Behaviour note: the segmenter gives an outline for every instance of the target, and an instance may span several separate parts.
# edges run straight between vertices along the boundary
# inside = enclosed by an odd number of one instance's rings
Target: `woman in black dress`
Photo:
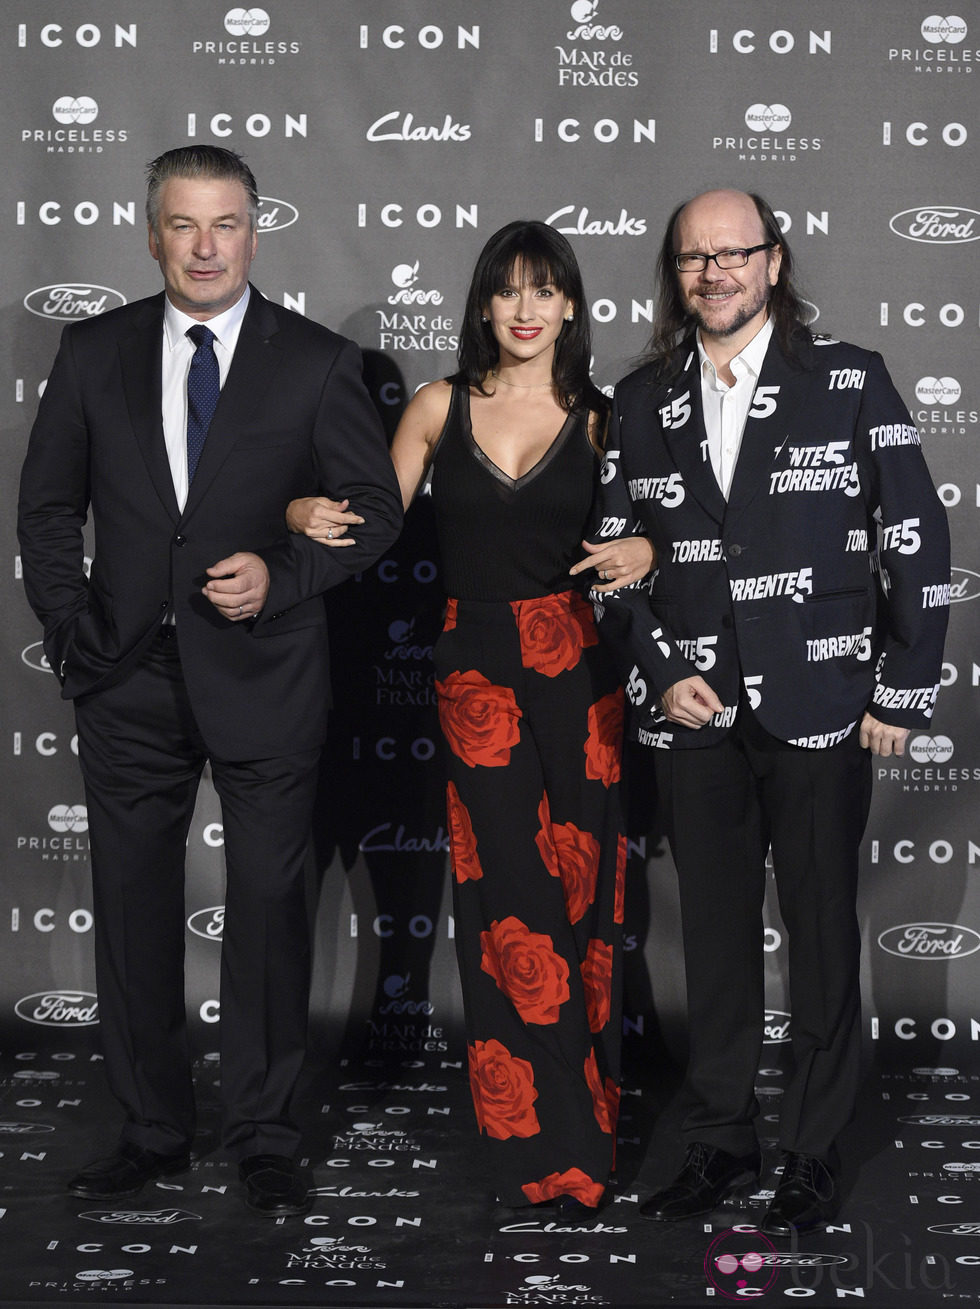
[[[434,653],[440,723],[449,748],[448,808],[458,957],[466,1022],[470,1082],[488,1177],[502,1204],[518,1206],[556,1201],[563,1216],[597,1208],[614,1165],[620,1065],[620,957],[626,846],[619,799],[623,693],[596,633],[592,609],[568,574],[581,552],[601,463],[608,402],[589,379],[590,331],[579,269],[567,240],[543,222],[514,222],[492,236],[478,259],[467,299],[456,375],[421,388],[406,408],[391,448],[406,507],[428,477],[448,601],[445,624]],[[642,537],[591,547],[588,562],[609,590],[636,581],[652,567],[653,550]],[[291,505],[289,524],[333,545],[357,518],[319,499]]]

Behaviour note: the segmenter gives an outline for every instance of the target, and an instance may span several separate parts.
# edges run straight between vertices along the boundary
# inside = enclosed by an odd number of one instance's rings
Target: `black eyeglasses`
[[[735,248],[723,250],[713,254],[697,253],[681,253],[673,255],[673,261],[677,269],[682,272],[703,271],[707,266],[709,260],[714,260],[718,268],[724,270],[739,268],[747,264],[749,256],[759,251],[772,249],[777,243],[769,242],[747,248]]]

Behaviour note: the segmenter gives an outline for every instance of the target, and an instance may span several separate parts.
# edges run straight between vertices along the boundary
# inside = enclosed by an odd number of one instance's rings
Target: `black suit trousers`
[[[766,887],[766,859],[770,846],[780,909],[787,934],[793,1068],[780,1100],[779,1148],[829,1158],[834,1140],[852,1115],[860,1077],[860,938],[856,909],[859,846],[870,806],[871,758],[860,746],[857,730],[835,747],[819,750],[796,748],[766,733],[743,700],[734,729],[720,743],[705,748],[656,752],[656,774],[662,812],[678,875],[688,997],[689,1060],[684,1092],[683,1136],[687,1142],[701,1140],[741,1156],[757,1148],[754,1121],[760,1109],[753,1090],[764,1038],[764,947],[762,909]]]
[[[300,1138],[289,1107],[305,1051],[310,975],[310,931],[306,869],[320,749],[258,761],[227,761],[210,754],[194,720],[181,672],[177,634],[158,636],[137,668],[123,682],[75,701],[79,751],[88,809],[95,910],[95,953],[102,1045],[110,1087],[127,1114],[122,1139],[144,1148],[173,1153],[191,1141],[196,1123],[184,997],[185,849],[200,778],[208,759],[222,811],[226,876],[220,991],[222,1142],[235,1158],[257,1153],[293,1154]]]

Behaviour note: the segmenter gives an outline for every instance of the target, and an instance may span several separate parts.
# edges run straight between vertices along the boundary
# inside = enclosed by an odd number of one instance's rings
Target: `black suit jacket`
[[[128,675],[173,604],[184,677],[200,729],[211,752],[230,760],[266,757],[312,748],[324,739],[329,698],[328,649],[322,592],[372,564],[398,535],[402,518],[400,495],[380,423],[361,377],[360,353],[351,341],[266,300],[253,287],[238,342],[183,513],[177,506],[164,440],[160,405],[164,293],[66,328],[32,431],[21,480],[19,528],[26,596],[44,625],[44,649],[68,699],[90,694]],[[256,620],[236,624],[223,618],[201,592],[207,567],[237,551],[253,551],[265,560],[271,577],[267,602]],[[291,498],[317,494],[349,499],[364,517],[353,547],[332,549],[286,531],[283,511]],[[83,568],[83,525],[91,511],[96,545],[89,578]]]
[[[617,386],[600,491],[598,537],[607,539],[639,527],[655,544],[659,565],[653,580],[599,599],[601,629],[617,649],[633,712],[633,733],[645,744],[666,748],[711,746],[729,730],[741,694],[745,694],[765,728],[775,737],[810,748],[830,746],[850,732],[867,709],[885,723],[913,729],[928,724],[938,688],[949,597],[949,541],[946,519],[923,460],[918,433],[878,354],[826,338],[802,342],[799,360],[787,359],[773,337],[754,393],[727,503],[718,486],[708,457],[696,340],[692,335],[680,349],[674,378],[663,382],[648,364]],[[697,672],[714,689],[727,709],[697,731],[665,721],[658,699],[671,685]]]

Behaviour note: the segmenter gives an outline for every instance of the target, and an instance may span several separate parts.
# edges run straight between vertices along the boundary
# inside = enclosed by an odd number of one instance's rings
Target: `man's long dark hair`
[[[574,305],[574,320],[564,322],[555,347],[552,374],[559,404],[568,412],[587,408],[605,418],[610,403],[588,376],[591,359],[591,330],[581,275],[571,246],[559,231],[540,221],[518,220],[505,226],[491,236],[478,257],[467,296],[458,352],[458,370],[450,380],[472,385],[485,395],[484,382],[499,362],[499,349],[489,323],[483,319],[493,296],[509,284],[516,267],[522,279],[534,287],[551,284]]]
[[[657,264],[658,301],[653,330],[642,361],[654,364],[661,376],[669,378],[680,367],[674,353],[680,340],[692,330],[692,322],[680,292],[678,274],[673,261],[675,228],[679,215],[690,201],[686,201],[676,207],[668,220]],[[794,261],[789,247],[769,204],[757,193],[748,193],[755,206],[763,228],[765,241],[778,244],[781,250],[781,261],[777,281],[772,290],[769,306],[777,341],[785,355],[790,358],[798,357],[803,343],[813,340],[807,324],[810,314],[793,279]],[[766,252],[766,259],[771,258],[773,252]]]

